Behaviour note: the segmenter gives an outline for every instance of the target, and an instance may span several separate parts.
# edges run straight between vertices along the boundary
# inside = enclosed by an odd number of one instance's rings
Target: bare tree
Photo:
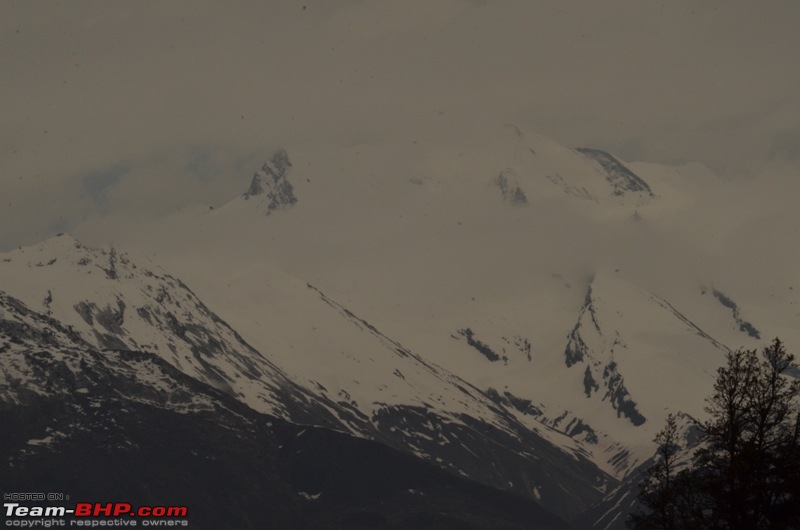
[[[629,517],[629,525],[636,530],[702,528],[734,530],[800,529],[800,381],[786,374],[797,370],[794,355],[787,353],[781,340],[775,339],[759,356],[757,350],[738,350],[727,354],[727,365],[719,369],[712,396],[707,399],[708,420],[699,425],[705,436],[702,447],[695,452],[688,468],[675,473],[678,446],[674,417],[670,416],[664,429],[655,440],[659,445],[656,462],[649,470],[638,499],[643,509]]]

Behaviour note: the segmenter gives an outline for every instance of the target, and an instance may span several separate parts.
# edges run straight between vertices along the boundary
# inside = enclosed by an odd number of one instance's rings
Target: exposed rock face
[[[495,362],[503,359],[507,364],[508,358],[504,356],[502,357],[491,349],[488,345],[475,338],[473,330],[468,327],[464,329],[458,330],[458,334],[466,339],[467,343],[490,361]]]
[[[507,169],[499,174],[495,181],[501,192],[504,201],[515,206],[527,205],[527,198],[520,186],[509,181],[509,177],[513,177],[513,172]]]
[[[291,162],[286,151],[282,149],[275,152],[270,161],[264,164],[261,169],[254,174],[250,186],[244,195],[245,199],[260,196],[264,196],[266,200],[267,215],[276,210],[285,208],[297,202],[292,185],[287,178],[292,166]]]
[[[648,420],[641,413],[624,384],[624,380],[614,359],[615,348],[627,348],[618,331],[603,328],[600,323],[592,287],[590,285],[578,321],[568,336],[568,341],[565,350],[565,362],[568,368],[580,363],[586,365],[583,375],[583,386],[587,398],[591,398],[593,394],[603,393],[600,397],[602,401],[608,401],[616,411],[618,417],[626,417],[635,427],[643,424]]]
[[[627,192],[640,193],[651,198],[655,196],[647,183],[613,156],[606,152],[598,149],[586,148],[577,148],[576,151],[600,164],[611,187],[613,196],[624,196]]]
[[[742,318],[738,305],[729,297],[720,291],[713,289],[713,296],[724,306],[732,311],[732,315],[740,331],[748,334],[751,338],[760,339],[761,335],[758,329],[749,322]]]

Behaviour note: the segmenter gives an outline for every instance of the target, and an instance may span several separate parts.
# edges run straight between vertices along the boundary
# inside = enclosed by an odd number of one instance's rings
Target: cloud
[[[77,4],[3,3],[0,19],[4,127],[0,131],[0,193],[16,205],[0,214],[3,225],[35,211],[49,220],[41,226],[80,215],[82,180],[75,177],[131,165],[123,176],[96,176],[85,192],[110,208],[133,208],[111,192],[124,188],[135,198],[160,190],[178,205],[207,200],[210,188],[219,197],[239,194],[241,184],[225,174],[236,160],[254,160],[247,174],[276,147],[294,145],[349,145],[371,142],[439,141],[478,128],[511,122],[543,133],[567,145],[587,145],[611,150],[623,158],[665,162],[698,160],[722,172],[756,173],[768,164],[796,160],[795,128],[800,118],[800,38],[794,24],[800,17],[800,4],[793,2],[752,3],[747,0],[649,3],[627,0],[603,2],[559,2],[430,0],[319,2],[238,2],[231,4],[197,0],[153,4],[88,2]],[[35,206],[43,195],[34,180],[73,202],[57,201],[45,212]],[[0,236],[0,248],[26,240],[24,226]],[[208,185],[188,186],[183,179],[191,173]],[[222,165],[203,153],[225,153]],[[28,238],[38,237],[44,228],[31,229]],[[13,179],[23,175],[24,187]],[[173,178],[180,186],[161,182]]]
[[[209,151],[198,148],[190,150],[189,159],[186,166],[186,170],[197,177],[201,181],[208,182],[219,176],[220,170],[214,162]]]
[[[81,178],[81,195],[88,197],[99,207],[103,210],[107,208],[108,199],[107,194],[109,189],[118,184],[122,177],[131,171],[132,167],[131,163],[119,163],[107,169],[91,173]]]

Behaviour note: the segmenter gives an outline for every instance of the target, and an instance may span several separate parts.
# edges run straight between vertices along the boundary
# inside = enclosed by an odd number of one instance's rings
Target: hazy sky
[[[568,146],[593,146],[611,150],[625,159],[672,163],[693,160],[703,162],[722,174],[756,174],[768,167],[800,165],[800,1],[569,1],[463,0],[219,1],[53,2],[5,0],[0,11],[0,250],[33,242],[79,223],[157,215],[191,203],[218,204],[244,191],[251,174],[275,147],[300,144],[345,146],[373,142],[401,142],[418,137],[430,142],[459,129],[511,123],[542,133]]]

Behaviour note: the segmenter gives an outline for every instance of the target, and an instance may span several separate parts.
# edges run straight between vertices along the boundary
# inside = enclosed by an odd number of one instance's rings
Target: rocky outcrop
[[[612,189],[612,195],[619,197],[623,196],[630,192],[635,193],[640,193],[651,198],[655,197],[649,185],[612,155],[602,150],[589,148],[576,148],[577,152],[596,162],[601,166]]]
[[[287,178],[292,166],[291,162],[286,151],[282,149],[275,152],[270,161],[264,164],[261,169],[254,174],[250,186],[243,196],[246,200],[256,197],[263,197],[266,204],[267,215],[276,210],[283,209],[292,205],[297,202],[293,187]]]

